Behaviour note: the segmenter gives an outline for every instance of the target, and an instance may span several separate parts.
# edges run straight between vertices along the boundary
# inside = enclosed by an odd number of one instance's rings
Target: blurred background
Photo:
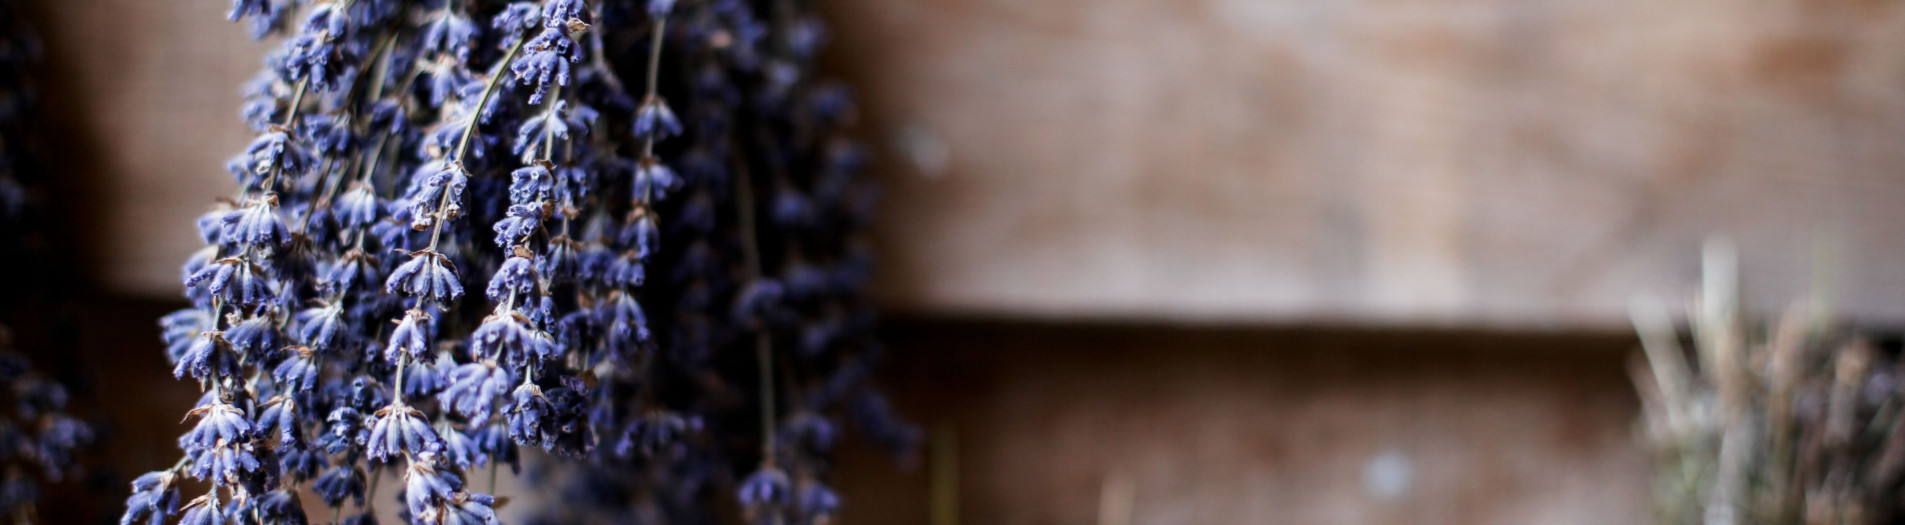
[[[1649,518],[1648,456],[1634,432],[1640,408],[1626,369],[1636,350],[1627,305],[1640,292],[1679,300],[1698,283],[1701,240],[1720,235],[1737,244],[1747,309],[1771,312],[1818,291],[1835,314],[1869,333],[1895,334],[1905,307],[1905,2],[1886,0],[1178,0],[829,0],[829,70],[857,88],[860,136],[876,147],[886,192],[879,219],[877,285],[893,355],[881,381],[902,411],[928,430],[931,446],[907,463],[848,446],[839,475],[847,523],[1125,524],[1130,523],[1641,523]],[[80,409],[113,418],[115,463],[159,467],[175,459],[176,415],[198,392],[168,375],[154,319],[179,305],[178,262],[197,246],[191,220],[231,186],[222,161],[250,138],[238,119],[239,89],[265,47],[223,20],[227,0],[29,1],[47,48],[45,96],[63,233],[86,281],[77,355],[44,358],[57,370],[110,362],[85,380]]]

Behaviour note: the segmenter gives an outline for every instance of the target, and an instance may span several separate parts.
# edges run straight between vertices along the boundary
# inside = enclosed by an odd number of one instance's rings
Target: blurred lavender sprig
[[[919,441],[918,431],[894,418],[888,404],[868,386],[869,370],[880,359],[872,312],[863,295],[870,260],[859,231],[867,221],[874,192],[861,175],[864,151],[843,134],[855,115],[844,86],[815,78],[813,62],[821,41],[818,21],[803,3],[715,0],[687,4],[653,1],[604,14],[605,26],[630,27],[610,20],[649,16],[649,29],[617,40],[648,41],[630,51],[622,77],[649,79],[630,126],[642,145],[635,167],[636,220],[620,234],[645,252],[650,243],[660,246],[640,303],[662,314],[650,316],[660,351],[641,364],[648,369],[681,370],[680,377],[720,376],[722,390],[660,374],[616,376],[597,391],[661,400],[662,406],[709,407],[682,411],[631,410],[616,404],[617,445],[597,463],[607,466],[579,473],[568,501],[590,503],[547,513],[550,524],[595,519],[658,522],[688,521],[696,516],[700,486],[726,486],[750,520],[763,523],[816,523],[830,520],[840,501],[827,483],[840,425],[849,419],[874,443],[903,454]],[[669,441],[698,429],[705,435],[734,435],[754,431],[753,451],[709,441]],[[733,392],[754,415],[717,409]],[[648,206],[647,195],[665,189],[672,196]]]

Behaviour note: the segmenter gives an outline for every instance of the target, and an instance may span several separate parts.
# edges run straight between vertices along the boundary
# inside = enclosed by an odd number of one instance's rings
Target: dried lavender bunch
[[[298,489],[306,483],[339,515],[347,500],[355,504],[352,521],[373,520],[374,503],[365,499],[387,470],[395,470],[406,485],[399,516],[417,523],[493,522],[493,498],[466,485],[464,470],[513,454],[512,442],[467,435],[494,425],[486,419],[457,419],[434,399],[460,358],[469,362],[472,310],[464,306],[464,285],[496,257],[465,225],[489,212],[498,196],[493,183],[471,179],[499,169],[497,128],[521,113],[496,95],[512,81],[507,65],[525,46],[527,27],[479,27],[482,6],[466,2],[237,0],[230,17],[251,22],[256,36],[284,32],[284,45],[265,59],[266,67],[246,88],[244,115],[259,137],[229,165],[241,192],[199,220],[206,247],[186,263],[184,282],[193,305],[162,320],[176,376],[196,379],[207,393],[189,415],[198,425],[179,440],[186,456],[174,466],[139,479],[122,522],[162,522],[181,509],[183,523],[305,522]],[[181,475],[207,481],[209,490],[178,510],[177,481]]]
[[[74,456],[94,442],[95,435],[91,425],[65,413],[68,395],[64,385],[35,371],[31,362],[13,347],[12,335],[5,325],[0,325],[0,383],[6,386],[0,398],[10,409],[0,416],[0,514],[12,523],[33,523],[38,521],[35,505],[40,496],[39,485],[41,480],[57,482],[79,472]]]
[[[838,126],[850,117],[852,106],[838,87],[805,79],[817,41],[818,22],[803,13],[783,10],[780,23],[767,23],[760,14],[795,5],[720,1],[677,6],[649,3],[650,29],[633,40],[647,42],[619,76],[650,79],[633,126],[643,145],[639,169],[655,174],[634,179],[668,187],[677,173],[654,159],[656,139],[681,134],[663,153],[680,169],[678,197],[637,209],[645,220],[664,215],[659,254],[648,266],[668,270],[642,290],[640,304],[649,306],[659,348],[631,373],[604,378],[603,420],[620,429],[614,449],[598,449],[598,467],[574,474],[567,506],[544,513],[549,522],[682,522],[704,520],[701,500],[711,492],[737,495],[747,515],[764,522],[826,521],[838,502],[824,483],[835,423],[843,405],[857,406],[872,435],[904,449],[917,439],[911,428],[895,422],[875,393],[865,387],[865,372],[878,354],[871,337],[872,318],[860,295],[867,261],[856,240],[870,197],[858,175],[859,150],[840,137]],[[752,434],[753,440],[686,439]],[[681,100],[682,119],[662,100]]]
[[[869,369],[879,358],[874,316],[863,294],[870,261],[861,232],[869,217],[874,192],[861,173],[865,151],[843,134],[854,116],[851,98],[842,85],[815,78],[813,62],[824,36],[820,22],[803,3],[715,0],[693,3],[647,2],[646,13],[605,12],[604,20],[649,18],[646,30],[624,38],[639,44],[613,70],[621,77],[649,79],[632,128],[641,141],[636,194],[678,185],[670,198],[632,209],[643,219],[672,218],[659,224],[659,254],[646,263],[656,271],[637,296],[647,311],[657,348],[625,373],[602,377],[598,419],[615,431],[614,446],[597,449],[595,467],[573,473],[565,507],[548,509],[541,520],[551,523],[673,523],[706,521],[704,498],[715,493],[735,498],[750,521],[765,523],[826,523],[840,503],[826,482],[843,415],[874,443],[903,454],[919,440],[917,430],[899,420],[868,382]]]
[[[74,455],[95,441],[92,426],[65,413],[69,395],[64,385],[34,370],[5,322],[0,324],[0,401],[8,410],[0,411],[0,515],[13,524],[39,522],[35,507],[41,481],[59,481],[78,472]],[[11,1],[0,0],[0,273],[13,276],[55,276],[47,249],[45,213],[28,191],[45,182],[45,176],[29,150],[35,94],[30,83],[32,69],[40,49]],[[45,301],[47,290],[39,281],[15,278],[0,290],[0,320],[5,320]]]
[[[834,387],[816,409],[861,392],[871,342],[817,337],[812,351],[777,367],[771,348],[788,323],[865,311],[857,294],[864,262],[841,267],[852,283],[812,296],[809,311],[795,309],[768,268],[788,272],[796,255],[825,263],[860,261],[845,254],[860,219],[758,234],[751,178],[726,176],[758,165],[781,192],[817,191],[822,169],[832,171],[838,201],[815,209],[831,218],[850,192],[852,166],[814,156],[816,145],[833,141],[832,123],[794,114],[799,69],[812,55],[788,39],[778,63],[759,58],[768,26],[704,23],[698,36],[665,29],[679,15],[671,1],[235,0],[231,15],[261,34],[285,33],[284,43],[248,88],[244,115],[259,137],[229,164],[241,192],[199,220],[206,247],[186,262],[184,282],[193,305],[162,320],[176,376],[193,378],[205,390],[179,464],[140,478],[123,521],[161,523],[181,510],[183,523],[304,522],[297,495],[306,482],[338,516],[350,501],[353,521],[373,520],[375,502],[365,500],[388,469],[405,481],[400,518],[415,523],[494,523],[496,499],[467,481],[475,468],[519,467],[523,445],[561,457],[624,458],[639,450],[695,450],[697,459],[677,467],[727,473],[738,463],[720,443],[751,430],[727,423],[737,399],[758,399],[761,476],[798,463],[801,487],[814,487],[825,471],[774,449],[781,409],[774,401],[774,373],[812,372]],[[708,122],[685,126],[665,100],[662,68],[670,40],[696,44],[676,53],[715,71],[737,67],[764,94],[719,98]],[[628,494],[696,494],[717,477],[638,476]],[[714,170],[678,178],[665,157],[684,162],[692,152],[663,142],[692,131]],[[752,21],[751,5],[710,1],[683,11],[694,16]],[[639,101],[625,86],[627,51],[645,39]],[[183,475],[209,482],[210,490],[179,509],[177,480]],[[752,367],[726,366],[733,338],[753,339]],[[656,336],[658,330],[707,331],[698,336]],[[891,421],[877,400],[862,412]],[[650,268],[663,269],[668,283],[649,283]],[[750,147],[777,148],[773,157],[746,153]],[[722,111],[753,116],[722,123]],[[650,326],[650,311],[669,318]]]
[[[1771,323],[1750,322],[1740,308],[1730,249],[1710,246],[1705,288],[1689,310],[1694,358],[1689,362],[1665,308],[1640,302],[1634,315],[1648,362],[1634,366],[1635,380],[1643,402],[1645,435],[1656,454],[1657,512],[1662,523],[1893,523],[1905,516],[1905,499],[1898,496],[1905,473],[1905,385],[1900,382],[1905,365],[1895,349],[1882,350],[1798,306]]]

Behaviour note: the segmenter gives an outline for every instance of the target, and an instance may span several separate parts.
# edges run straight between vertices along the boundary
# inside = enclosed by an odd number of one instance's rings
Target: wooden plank
[[[106,290],[158,297],[180,296],[179,268],[187,256],[200,247],[192,221],[220,196],[229,196],[236,187],[223,167],[225,160],[242,151],[251,137],[239,117],[240,83],[259,70],[266,45],[250,41],[243,26],[223,21],[229,0],[90,0],[78,2],[44,2],[30,7],[45,42],[43,123],[60,185],[61,213],[88,269],[84,274]]]
[[[1639,290],[1675,290],[1693,282],[1699,241],[1712,233],[1739,241],[1748,293],[1770,306],[1796,297],[1812,276],[1816,246],[1828,246],[1845,310],[1866,321],[1905,322],[1905,245],[1896,234],[1905,217],[1905,64],[1905,4],[1891,2],[1569,1],[1135,0],[839,0],[825,3],[836,30],[830,65],[861,88],[867,136],[882,148],[889,189],[878,239],[886,261],[877,288],[889,308],[917,313],[1291,323],[1308,322],[1621,327],[1628,297]],[[237,85],[255,70],[263,45],[246,41],[241,27],[223,21],[224,0],[92,0],[39,5],[50,58],[48,105],[72,204],[66,208],[93,277],[108,290],[174,297],[178,262],[196,247],[190,220],[214,197],[230,192],[222,162],[248,140],[237,118]]]
[[[1623,366],[1631,337],[1590,334],[1489,334],[1411,331],[1220,330],[1076,325],[917,322],[896,324],[891,337],[896,350],[882,380],[902,412],[956,436],[959,522],[988,524],[1229,523],[1603,524],[1648,522],[1650,485],[1645,456],[1632,429],[1638,407]],[[837,479],[845,498],[844,523],[928,523],[930,462],[907,472],[849,439]],[[1123,521],[1102,516],[1106,492],[1125,495]]]
[[[1740,244],[1748,293],[1776,307],[1807,289],[1822,245],[1847,311],[1865,320],[1905,321],[1905,246],[1896,234],[1905,219],[1905,71],[1905,4],[1890,2],[1406,1],[1163,1],[842,0],[829,3],[837,32],[832,63],[862,89],[870,133],[890,147],[883,298],[904,309],[989,315],[1289,322],[1324,321],[1623,327],[1628,298],[1639,290],[1675,291],[1694,282],[1698,245],[1709,235],[1731,236]]]

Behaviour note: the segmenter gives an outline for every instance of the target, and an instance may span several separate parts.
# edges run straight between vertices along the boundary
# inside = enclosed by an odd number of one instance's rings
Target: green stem
[[[490,79],[469,116],[469,120],[451,155],[452,163],[455,169],[463,169],[461,162],[464,153],[482,118],[483,109],[500,85],[509,64],[527,41],[527,38],[518,38],[498,63]],[[446,187],[433,213],[435,217],[432,226],[431,242],[427,251],[434,252],[438,246],[443,223],[449,219],[443,212],[452,193]]]
[[[302,100],[308,89],[309,79],[300,80],[288,109],[289,111],[284,121],[279,127],[288,129],[294,125],[300,113],[302,104]]]
[[[527,41],[527,38],[518,38],[498,63],[490,79],[472,111],[469,121],[465,126],[464,131],[451,155],[453,161],[460,163],[463,154],[481,119],[483,109],[499,86],[509,64]]]
[[[545,128],[544,144],[542,160],[553,162],[554,138],[556,126],[565,125],[560,116],[556,114],[556,106],[562,94],[563,86],[557,85],[551,94],[547,103],[547,109],[550,113],[551,122]]]
[[[329,208],[329,200],[333,197],[338,182],[342,177],[334,178],[329,177],[331,171],[335,164],[335,159],[327,156],[318,173],[319,180],[328,182],[325,189],[312,205],[313,209],[305,212],[299,221],[299,226],[296,231],[300,233],[308,233],[308,226],[311,216],[315,215],[316,208]]]
[[[659,68],[667,18],[656,18],[651,38],[651,47],[649,61],[646,72],[646,91],[643,103],[649,103],[657,100]],[[644,142],[642,149],[642,157],[646,158],[652,155],[655,142],[655,135],[651,132]]]
[[[299,81],[285,119],[278,127],[284,129],[288,136],[292,134],[291,130],[300,114],[302,106],[302,100],[308,90],[309,77]],[[275,184],[283,170],[282,164],[274,164],[272,172],[262,184],[263,191],[267,193],[273,192]]]
[[[764,464],[773,464],[775,460],[775,438],[776,430],[775,411],[774,370],[770,337],[764,324],[755,320],[751,328],[755,331],[755,347],[761,403],[762,451]],[[754,198],[750,171],[744,161],[737,165],[736,176],[736,203],[745,261],[750,282],[762,279],[763,273],[755,221]]]
[[[394,384],[394,396],[396,406],[401,407],[405,405],[404,399],[403,386],[405,367],[409,359],[406,355],[399,354],[397,370],[393,380]]]
[[[360,511],[369,513],[374,507],[377,485],[381,478],[381,473],[377,468],[367,466],[370,478],[368,484],[368,488],[365,494],[366,498],[364,504],[360,505]]]

